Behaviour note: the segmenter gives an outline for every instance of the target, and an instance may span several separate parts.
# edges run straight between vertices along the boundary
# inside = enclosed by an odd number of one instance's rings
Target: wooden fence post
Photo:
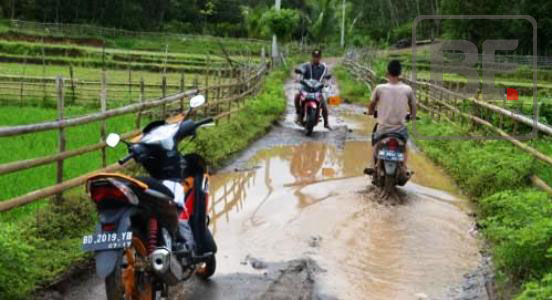
[[[166,75],[163,75],[162,78],[162,82],[161,86],[162,92],[162,98],[165,98],[167,95],[167,82]],[[167,106],[165,102],[162,106],[162,118],[165,119],[166,119],[167,115]]]
[[[132,71],[130,66],[130,62],[129,61],[128,70],[128,86],[129,102],[132,103]]]
[[[220,113],[220,109],[221,93],[221,84],[222,77],[220,68],[217,72],[217,81],[216,100],[216,115],[217,117]],[[218,124],[218,118],[216,121],[216,124]]]
[[[76,95],[74,79],[74,69],[72,65],[70,65],[70,70],[69,68],[70,74],[71,91],[72,93],[71,104],[75,104],[76,100]]]
[[[140,82],[140,103],[144,103],[145,101],[145,85],[143,76],[142,75]],[[141,128],[141,118],[144,110],[140,109],[137,115],[136,124],[136,128],[139,129]]]
[[[24,81],[23,77],[21,77],[20,82],[20,106],[24,105],[23,104],[23,99],[24,85]]]
[[[105,69],[102,73],[101,83],[100,104],[101,112],[103,113],[108,110],[107,109],[107,83],[106,72]],[[106,137],[106,133],[107,121],[103,120],[101,124],[100,131],[101,142],[105,141]],[[102,166],[105,167],[107,166],[107,160],[106,149],[107,148],[103,147],[101,153],[102,151]]]
[[[62,76],[57,76],[56,79],[57,101],[58,120],[64,120],[64,82]],[[65,152],[66,145],[65,130],[62,126],[58,133],[58,149],[59,153]],[[57,160],[57,166],[56,183],[59,184],[63,182],[64,172],[64,160]],[[54,203],[58,205],[62,203],[63,199],[63,193],[59,192],[61,193],[56,194]]]
[[[182,93],[184,92],[186,88],[185,87],[185,76],[184,72],[181,73],[180,84],[180,92]],[[180,101],[180,112],[183,113],[185,108],[184,99],[186,97],[182,97]]]
[[[204,106],[204,115],[207,116],[209,105],[210,107],[210,99],[209,86],[210,66],[210,57],[208,54],[207,59],[207,65],[205,77],[205,92],[206,104],[208,104]]]

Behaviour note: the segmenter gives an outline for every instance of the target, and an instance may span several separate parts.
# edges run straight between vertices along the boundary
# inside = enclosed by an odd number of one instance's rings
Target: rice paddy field
[[[192,87],[236,82],[237,78],[229,71],[231,66],[237,69],[242,65],[259,63],[262,43],[253,41],[243,41],[205,37],[148,36],[144,37],[104,37],[92,35],[77,36],[23,31],[0,22],[0,127],[51,121],[57,119],[55,76],[64,78],[65,118],[99,112],[102,72],[106,73],[108,109],[140,101],[142,94],[146,100],[159,98],[162,94],[162,80],[166,78],[166,94],[170,95]],[[56,130],[42,132],[0,139],[0,164],[36,158],[56,153],[58,148],[58,134]],[[55,184],[56,163],[0,176],[0,202],[29,192]],[[67,151],[100,142],[100,122],[66,129]],[[65,179],[70,179],[102,167],[101,153],[97,151],[65,160],[64,173]],[[125,133],[135,129],[135,113],[106,120],[107,132]],[[46,201],[39,201],[30,205],[0,214],[0,223],[15,221],[29,215]],[[109,165],[124,155],[125,148],[107,149]],[[141,93],[140,81],[144,81],[144,93]]]

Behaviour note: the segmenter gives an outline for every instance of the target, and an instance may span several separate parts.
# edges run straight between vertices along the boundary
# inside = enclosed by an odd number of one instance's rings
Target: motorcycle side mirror
[[[332,77],[332,75],[326,75],[323,77],[327,80],[331,79]]]
[[[190,99],[190,108],[194,109],[199,107],[205,104],[206,101],[205,96],[201,95],[197,95]]]
[[[295,74],[297,74],[302,75],[303,73],[300,69],[296,69],[294,70]]]
[[[112,133],[108,135],[106,139],[106,143],[109,147],[114,148],[120,143],[121,139],[120,135],[119,135],[115,133]]]

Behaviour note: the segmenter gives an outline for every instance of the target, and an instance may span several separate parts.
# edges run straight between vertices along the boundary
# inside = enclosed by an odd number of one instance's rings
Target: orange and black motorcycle
[[[87,190],[98,210],[99,220],[95,233],[84,237],[82,246],[84,251],[95,252],[96,268],[98,276],[105,280],[106,293],[109,300],[132,299],[156,299],[160,297],[167,298],[169,287],[189,278],[194,274],[205,280],[215,273],[217,246],[208,227],[208,184],[207,167],[203,158],[197,154],[182,155],[178,149],[178,143],[186,137],[194,137],[198,128],[212,123],[214,119],[210,118],[197,122],[185,119],[175,124],[168,124],[164,121],[153,122],[143,129],[143,134],[137,143],[124,142],[128,148],[128,156],[118,162],[123,164],[133,159],[149,173],[148,177],[131,177],[119,174],[97,174],[88,179]],[[192,109],[204,104],[205,98],[201,95],[191,98],[189,116]],[[111,148],[120,143],[120,135],[110,134],[106,142]]]

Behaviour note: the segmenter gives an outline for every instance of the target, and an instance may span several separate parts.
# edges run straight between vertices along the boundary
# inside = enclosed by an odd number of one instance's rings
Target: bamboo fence
[[[552,157],[528,145],[516,137],[521,126],[533,129],[536,133],[552,136],[552,127],[537,121],[532,118],[488,102],[472,97],[467,98],[459,93],[459,85],[453,87],[454,91],[427,81],[417,81],[410,79],[408,75],[401,80],[413,87],[416,93],[417,106],[428,113],[429,117],[435,120],[445,120],[453,124],[468,122],[475,126],[479,126],[489,130],[499,137],[510,142],[523,151],[536,158],[552,168]],[[367,66],[359,64],[355,59],[356,55],[348,55],[344,60],[344,65],[357,79],[373,89],[380,82],[374,72]],[[530,178],[534,185],[551,194],[552,189],[541,179],[534,175]],[[483,137],[470,137],[476,139],[488,139]],[[507,127],[512,128],[513,132],[507,132]],[[507,120],[512,126],[506,126]]]
[[[108,95],[108,83],[104,71],[102,75],[100,98],[100,111],[92,114],[70,118],[64,118],[65,101],[67,97],[68,81],[60,77],[56,77],[56,93],[58,116],[58,120],[18,126],[0,127],[0,139],[52,130],[58,131],[58,146],[57,153],[37,158],[0,164],[0,175],[26,170],[49,164],[56,163],[56,184],[10,199],[0,202],[0,211],[7,211],[47,197],[55,196],[56,201],[61,201],[63,192],[74,187],[84,184],[89,175],[99,172],[112,172],[126,167],[117,164],[107,165],[106,152],[106,143],[102,142],[85,146],[74,150],[66,150],[65,132],[66,128],[100,122],[100,136],[105,137],[106,132],[105,121],[118,116],[136,114],[136,129],[122,135],[123,139],[128,139],[139,136],[143,115],[165,119],[169,122],[178,121],[188,107],[186,100],[192,96],[201,93],[206,95],[207,103],[201,113],[205,116],[213,116],[217,121],[223,118],[230,119],[232,115],[240,111],[242,101],[249,96],[257,94],[262,86],[265,75],[268,71],[263,57],[261,65],[249,66],[243,66],[235,70],[236,82],[221,84],[221,76],[214,76],[207,69],[205,79],[205,85],[197,87],[198,83],[193,84],[198,88],[188,89],[183,77],[179,86],[180,92],[173,94],[168,94],[166,79],[162,80],[161,97],[148,100],[144,92],[145,85],[141,82],[140,88],[141,94],[138,102],[113,109],[107,109]],[[102,157],[101,166],[99,170],[68,180],[64,180],[64,160],[100,150]],[[216,75],[221,74],[220,69]]]

